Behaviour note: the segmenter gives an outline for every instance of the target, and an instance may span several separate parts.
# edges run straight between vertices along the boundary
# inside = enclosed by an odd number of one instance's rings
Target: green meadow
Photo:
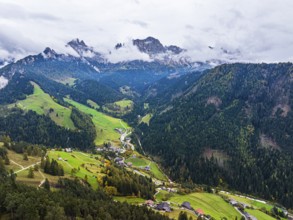
[[[157,164],[149,160],[148,159],[141,156],[136,155],[136,157],[131,156],[125,160],[127,161],[125,162],[131,162],[133,167],[139,168],[143,168],[142,169],[146,166],[150,166],[150,171],[149,171],[152,175],[150,176],[152,176],[159,180],[166,181],[167,181],[167,179],[163,172],[160,170]]]
[[[191,206],[196,210],[198,209],[202,209],[203,210],[205,214],[209,214],[210,215],[216,219],[221,219],[225,217],[228,219],[235,219],[235,217],[240,220],[241,216],[240,213],[237,212],[233,206],[232,206],[219,196],[214,194],[206,193],[190,193],[192,194],[184,195],[180,195],[176,194],[169,199],[170,202],[179,206],[184,202],[186,201],[190,202]]]
[[[117,101],[113,104],[115,104],[120,107],[123,108],[132,108],[133,106],[133,101],[126,99],[122,99],[124,100]]]
[[[111,141],[119,143],[120,134],[118,133],[113,129],[118,128],[123,128],[130,129],[130,128],[127,123],[117,118],[112,117],[98,111],[89,107],[79,103],[67,98],[64,99],[64,100],[77,108],[81,111],[92,116],[92,120],[96,128],[97,138],[96,136],[95,143],[97,145],[101,145],[105,142],[107,142]]]
[[[150,113],[146,114],[143,118],[142,116],[140,123],[142,123],[142,122],[148,125],[149,125],[150,121],[150,119],[151,119],[153,115]]]
[[[17,101],[16,104],[11,104],[10,107],[14,107],[15,105],[20,108],[24,110],[30,110],[34,111],[38,114],[43,115],[49,115],[52,120],[57,124],[64,127],[68,128],[73,129],[75,128],[74,124],[70,117],[71,113],[71,109],[65,107],[55,102],[51,96],[43,91],[36,83],[32,82],[31,82],[34,87],[34,91],[33,94],[27,96],[25,100]]]
[[[95,189],[99,186],[98,185],[97,178],[101,175],[102,164],[98,155],[90,156],[92,155],[76,151],[69,153],[61,151],[55,151],[51,150],[48,155],[50,159],[54,159],[58,161],[63,167],[65,172],[65,174],[70,175],[72,175],[72,174],[72,170],[75,169],[76,171],[73,175],[80,178],[83,179],[87,178],[88,183]]]
[[[264,213],[259,210],[246,209],[244,210],[253,216],[257,218],[257,220],[274,220],[276,219]]]
[[[243,203],[247,205],[251,206],[256,209],[264,208],[269,211],[270,210],[273,208],[273,205],[263,203],[250,199],[243,197],[237,196],[239,195],[227,194],[221,194],[225,196],[226,196],[231,199],[234,199],[235,201]]]

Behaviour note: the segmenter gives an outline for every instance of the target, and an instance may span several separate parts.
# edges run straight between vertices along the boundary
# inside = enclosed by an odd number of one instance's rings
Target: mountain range
[[[67,53],[59,53],[48,47],[38,54],[29,56],[0,68],[0,121],[2,125],[0,132],[8,134],[17,141],[24,141],[35,144],[42,144],[52,147],[56,145],[64,147],[72,146],[84,150],[91,149],[95,146],[96,130],[100,136],[105,134],[104,130],[95,128],[93,114],[87,115],[74,110],[70,116],[71,128],[61,125],[58,114],[52,114],[52,109],[41,115],[34,111],[26,111],[15,108],[20,100],[25,100],[40,87],[52,102],[58,106],[69,110],[75,106],[80,104],[112,116],[120,117],[135,129],[135,137],[141,145],[141,150],[154,158],[173,179],[183,184],[194,183],[235,190],[259,196],[282,204],[289,208],[293,208],[293,144],[293,116],[292,112],[293,106],[292,92],[293,88],[293,63],[265,64],[223,64],[220,57],[218,61],[195,62],[187,55],[186,50],[174,45],[166,46],[153,37],[131,41],[131,45],[124,43],[119,43],[107,54],[96,51],[93,47],[87,45],[83,40],[75,39],[66,44]],[[114,62],[109,58],[114,54],[130,48],[134,49],[145,58]],[[134,103],[121,114],[116,114],[117,104],[120,100]],[[222,49],[223,54],[232,54],[228,51]],[[143,117],[147,117],[150,121],[144,122]],[[214,68],[212,63],[221,64]],[[39,103],[32,103],[42,109]]]

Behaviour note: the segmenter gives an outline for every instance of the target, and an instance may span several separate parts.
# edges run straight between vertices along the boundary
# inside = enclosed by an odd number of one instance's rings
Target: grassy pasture
[[[150,113],[146,114],[146,115],[142,117],[140,122],[142,123],[142,122],[148,125],[149,125],[150,121],[150,119],[151,119],[153,115]]]
[[[140,198],[136,197],[128,196],[121,197],[117,196],[113,198],[116,201],[122,202],[126,202],[130,204],[137,205],[141,204],[145,202],[145,199]]]
[[[50,159],[54,159],[58,161],[58,163],[62,164],[63,167],[66,175],[71,175],[71,171],[75,168],[76,169],[76,173],[72,174],[82,179],[84,179],[86,175],[87,176],[87,180],[90,185],[95,189],[98,187],[97,178],[102,175],[101,170],[101,166],[102,164],[100,160],[95,159],[95,157],[99,157],[96,155],[92,156],[89,154],[84,153],[76,151],[69,153],[61,151],[50,151],[49,156]],[[61,158],[61,160],[58,159]]]
[[[258,219],[259,220],[274,220],[276,219],[264,213],[259,210],[245,209],[246,213],[247,212]]]
[[[65,107],[55,102],[51,96],[43,91],[36,83],[32,82],[33,86],[34,86],[34,90],[33,94],[27,96],[25,100],[21,100],[16,102],[15,104],[11,104],[10,107],[14,107],[15,105],[20,108],[24,110],[30,110],[34,111],[38,114],[42,115],[46,115],[48,114],[53,121],[57,124],[64,127],[68,128],[73,129],[75,128],[74,124],[70,117],[71,113],[71,109]],[[54,109],[51,112],[50,109]]]
[[[139,168],[143,168],[142,169],[146,166],[150,166],[150,172],[154,178],[165,181],[168,179],[166,177],[159,168],[157,164],[151,161],[146,158],[138,156],[134,157],[133,158],[132,156],[128,158],[127,157],[126,162],[131,162],[133,167]]]
[[[96,111],[96,110],[86,106],[65,97],[65,101],[79,109],[81,111],[87,114],[91,115],[94,124],[96,128],[97,138],[96,136],[95,143],[97,145],[101,145],[105,142],[113,141],[119,143],[119,140],[120,134],[113,129],[118,128],[125,128],[129,129],[130,128],[127,123],[117,118],[112,117],[100,112]]]
[[[228,219],[235,219],[236,216],[239,220],[242,216],[229,204],[223,200],[220,196],[214,194],[206,193],[191,193],[193,194],[184,195],[180,195],[176,194],[169,199],[170,202],[174,204],[181,205],[184,201],[188,201],[195,210],[199,208],[203,210],[205,214],[209,214],[210,215],[216,219],[220,219],[224,217]]]
[[[234,199],[235,201],[243,203],[253,207],[253,208],[257,209],[264,208],[268,210],[268,211],[272,209],[274,205],[266,204],[253,200],[243,197],[237,196],[238,195],[228,194],[222,194],[224,195],[231,199]]]

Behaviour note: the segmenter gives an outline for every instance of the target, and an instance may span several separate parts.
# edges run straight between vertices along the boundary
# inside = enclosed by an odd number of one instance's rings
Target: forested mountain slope
[[[292,86],[293,78],[293,65],[289,63],[281,63],[279,64],[239,64],[223,65],[213,69],[202,77],[185,91],[179,98],[168,104],[165,110],[157,112],[151,121],[150,127],[144,126],[139,127],[143,131],[142,141],[146,151],[154,155],[160,156],[166,169],[174,179],[189,180],[199,183],[227,186],[246,192],[257,194],[267,198],[279,201],[289,207],[293,207],[293,188],[292,184],[293,176],[293,162],[292,158],[293,150],[293,90]]]

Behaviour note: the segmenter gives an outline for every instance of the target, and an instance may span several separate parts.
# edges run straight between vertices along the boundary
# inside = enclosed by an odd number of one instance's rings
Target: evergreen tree
[[[5,157],[5,165],[9,165],[10,163],[10,161],[7,155]]]
[[[50,184],[48,179],[46,177],[44,184],[43,183],[43,188],[49,191],[50,191]]]
[[[28,155],[26,151],[23,155],[23,160],[29,161],[28,160]]]
[[[188,217],[186,212],[182,212],[182,211],[179,213],[178,220],[188,220]]]
[[[27,177],[30,178],[34,178],[34,170],[31,166],[28,171],[28,173]]]
[[[50,169],[51,165],[49,157],[46,157],[45,163],[43,164],[45,164],[44,167],[44,172],[50,174]]]
[[[64,170],[62,165],[60,164],[58,164],[58,176],[64,176]]]

